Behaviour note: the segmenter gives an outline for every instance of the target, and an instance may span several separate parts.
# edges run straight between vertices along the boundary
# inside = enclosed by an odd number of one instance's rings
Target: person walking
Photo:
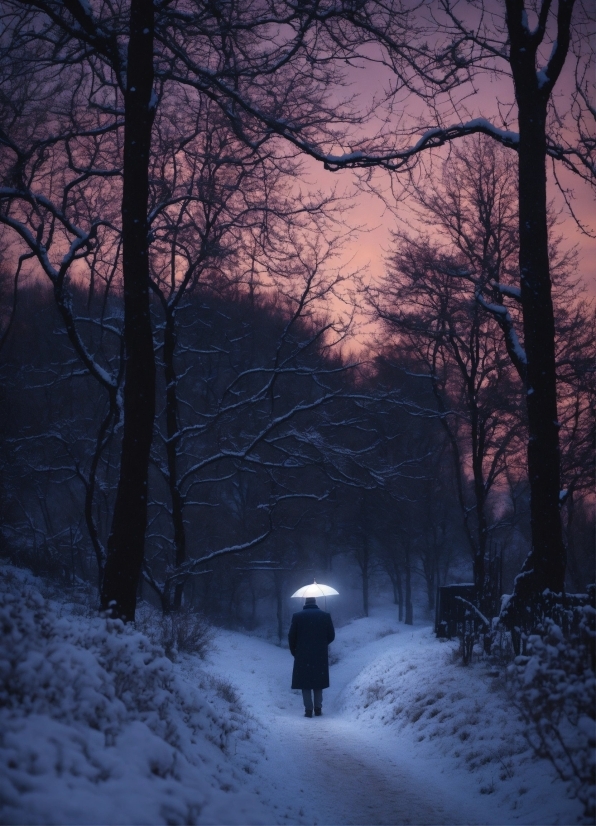
[[[288,639],[290,651],[294,658],[291,689],[302,689],[305,717],[313,717],[313,707],[315,716],[322,716],[322,699],[323,689],[329,687],[328,645],[335,639],[335,632],[330,613],[320,610],[314,597],[307,597],[302,610],[293,614]]]

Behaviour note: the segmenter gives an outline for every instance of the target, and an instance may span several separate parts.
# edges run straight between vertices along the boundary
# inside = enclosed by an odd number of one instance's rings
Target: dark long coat
[[[294,663],[291,689],[323,689],[329,687],[328,645],[335,639],[335,632],[330,614],[322,610],[316,605],[305,605],[302,611],[293,614],[292,620],[288,636],[289,647],[294,659]]]

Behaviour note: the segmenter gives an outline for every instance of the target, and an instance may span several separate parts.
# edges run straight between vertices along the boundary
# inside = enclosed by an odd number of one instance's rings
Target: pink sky
[[[363,229],[346,243],[344,259],[346,269],[362,269],[364,278],[375,280],[383,274],[385,257],[391,242],[391,230],[397,226],[395,217],[379,198],[372,194],[359,191],[353,184],[355,177],[353,171],[334,173],[326,171],[318,164],[308,162],[307,166],[312,184],[323,189],[334,186],[352,195],[353,209],[349,221]],[[476,78],[477,86],[475,94],[468,96],[444,109],[443,113],[445,122],[456,123],[482,116],[491,120],[495,125],[517,130],[516,107],[505,103],[513,103],[513,89],[511,79],[503,75],[499,77],[484,75]],[[563,198],[550,172],[548,194],[556,209],[562,209],[559,231],[569,246],[577,245],[579,253],[579,272],[591,295],[596,297],[596,239],[582,233],[566,208]],[[362,69],[350,69],[351,88],[348,92],[357,94],[364,108],[389,85],[391,77],[389,70],[378,64],[363,64]],[[596,227],[593,190],[577,176],[564,170],[559,163],[557,168],[560,181],[572,194],[572,205],[577,218],[596,236]],[[422,121],[418,134],[437,123],[430,114],[426,115],[422,104],[418,99],[410,97],[403,100],[399,111],[407,126]],[[558,107],[563,111],[568,103],[573,79],[573,66],[570,58],[565,68],[568,76],[562,76],[555,91],[558,97]],[[354,140],[336,149],[347,152],[356,147],[362,134],[372,134],[376,125],[369,119]],[[389,175],[385,173],[376,173],[383,186],[388,187]],[[407,218],[407,202],[403,201],[400,213]],[[502,7],[502,0],[494,0],[496,6]]]
[[[355,184],[355,175],[351,172],[331,173],[313,161],[308,163],[310,184],[315,188],[327,189],[334,186],[348,195],[352,207],[349,218],[350,225],[361,227],[359,232],[348,235],[339,265],[343,275],[358,271],[357,282],[374,282],[384,274],[385,258],[391,247],[391,231],[398,226],[396,217],[380,198],[371,193],[360,191]],[[575,221],[564,208],[564,201],[550,175],[549,194],[557,206],[563,209],[559,231],[568,246],[578,245],[579,263],[578,273],[586,285],[589,294],[596,299],[596,241],[580,231]],[[344,346],[347,351],[358,351],[375,332],[375,325],[369,323],[362,309],[363,303],[354,298],[353,291],[346,290],[344,303],[335,300],[331,302],[331,311],[343,316],[355,306],[357,329],[355,337]],[[574,189],[573,208],[578,219],[586,226],[594,225],[594,194],[589,186],[570,174],[558,175],[565,186]],[[408,218],[407,199],[401,202],[400,211],[402,218]],[[409,229],[415,229],[414,219]],[[380,174],[381,183],[384,173]]]
[[[379,198],[371,194],[358,192],[353,199],[355,204],[350,221],[363,227],[362,233],[346,244],[345,258],[353,262],[353,267],[364,267],[373,279],[379,277],[384,272],[384,257],[391,244],[391,230],[397,226],[396,219]],[[581,232],[573,218],[565,211],[562,197],[551,180],[548,193],[563,210],[561,220],[560,231],[569,246],[577,244],[579,252],[579,272],[592,295],[596,296],[596,238],[592,238]],[[565,175],[564,180],[567,186],[575,185],[573,207],[578,218],[586,226],[594,228],[594,194],[587,184],[577,180],[569,180],[572,175]],[[333,178],[332,183],[338,182],[339,175],[320,170],[317,178],[322,184],[327,177]],[[407,210],[407,200],[402,205],[402,212]]]

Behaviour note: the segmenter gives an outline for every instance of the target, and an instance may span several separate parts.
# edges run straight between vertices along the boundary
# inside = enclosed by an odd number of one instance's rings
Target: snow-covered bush
[[[144,636],[119,621],[99,619],[81,626],[74,617],[57,617],[37,590],[22,585],[1,596],[0,611],[3,633],[0,666],[0,704],[8,708],[18,708],[29,715],[51,712],[53,718],[70,722],[82,722],[104,733],[109,740],[112,730],[121,726],[132,712],[137,719],[140,715],[151,729],[163,733],[168,741],[177,742],[178,737],[171,727],[164,729],[162,723],[173,700],[174,675],[161,649]]]
[[[134,628],[113,620],[78,616],[43,598],[30,574],[4,567],[0,575],[0,823],[166,823],[263,822],[260,804],[244,793],[238,795],[234,769],[225,759],[229,738],[247,737],[247,721],[236,699],[233,708],[215,693],[183,679],[160,647]]]
[[[531,636],[527,643],[526,655],[517,657],[509,669],[516,702],[527,724],[526,736],[537,754],[550,760],[563,780],[569,784],[570,791],[583,803],[585,817],[592,823],[596,814],[595,773],[596,768],[595,677],[593,661],[595,610],[589,604],[574,609],[580,617],[574,631],[564,634],[559,625],[547,619],[544,634]]]
[[[176,612],[165,615],[145,604],[140,607],[137,611],[136,627],[145,634],[155,643],[163,648],[167,657],[175,662],[179,653],[194,654],[204,659],[211,646],[213,638],[213,630],[211,626],[202,614],[187,612]]]

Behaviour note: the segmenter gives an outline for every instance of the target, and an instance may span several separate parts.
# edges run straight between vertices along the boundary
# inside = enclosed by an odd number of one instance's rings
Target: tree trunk
[[[88,479],[85,486],[84,516],[87,528],[90,537],[97,563],[98,588],[101,593],[105,567],[105,552],[101,544],[98,530],[93,513],[93,509],[97,479],[97,470],[102,454],[107,442],[107,434],[115,419],[117,414],[115,399],[110,399],[110,408],[103,420],[99,430],[91,463]]]
[[[515,582],[513,595],[507,610],[508,623],[529,630],[535,622],[533,606],[539,606],[544,589],[559,593],[564,590],[566,558],[559,504],[560,478],[559,427],[557,415],[555,352],[555,329],[549,265],[546,180],[546,125],[547,103],[567,53],[572,2],[560,3],[558,11],[559,35],[556,49],[558,53],[556,66],[550,61],[551,78],[536,72],[537,41],[527,29],[521,0],[507,0],[507,21],[511,43],[510,59],[514,80],[519,122],[519,252],[521,297],[525,351],[527,358],[528,471],[530,490],[530,508],[532,547]]]
[[[469,516],[470,512],[465,499],[462,463],[459,446],[455,434],[451,431],[446,414],[447,408],[436,379],[436,364],[433,360],[433,368],[431,376],[431,385],[437,404],[438,411],[441,415],[439,421],[445,432],[452,450],[453,458],[453,464],[456,486],[461,513],[464,531],[470,550],[474,562],[477,555],[477,545],[470,524]]]
[[[398,600],[398,619],[400,623],[403,619],[403,592],[401,574],[398,569],[396,572],[395,586],[397,590]]]
[[[560,477],[559,427],[557,416],[554,313],[552,303],[549,264],[546,202],[546,141],[545,136],[546,106],[529,99],[523,109],[520,105],[520,158],[519,162],[520,220],[520,266],[524,337],[527,356],[527,405],[529,436],[528,445],[528,469],[531,499],[530,504],[532,549],[522,568],[522,574],[533,578],[532,591],[537,595],[547,588],[555,592],[563,592],[566,560],[559,505]]]
[[[369,617],[369,580],[370,554],[368,544],[368,538],[365,532],[363,539],[363,545],[361,554],[357,558],[360,569],[362,581],[362,588],[363,608],[364,616]]]
[[[568,573],[571,574],[573,586],[581,588],[581,577],[576,577],[576,568],[575,561],[576,557],[575,550],[574,527],[575,501],[573,489],[568,494],[566,502],[567,506],[567,516],[565,528],[565,535],[568,554]]]
[[[279,643],[281,645],[283,637],[283,579],[281,575],[274,573],[276,601],[276,609],[277,627]]]
[[[125,96],[125,119],[122,218],[125,372],[123,395],[123,429],[120,474],[108,547],[101,597],[101,607],[126,621],[134,621],[137,586],[142,567],[147,516],[148,468],[153,429],[155,404],[155,365],[149,305],[149,278],[147,209],[148,205],[148,167],[154,109],[153,94],[153,5],[145,0],[131,0],[127,85]]]
[[[472,377],[469,378],[467,391],[468,395],[468,409],[470,417],[472,448],[472,464],[477,530],[473,561],[473,571],[477,606],[483,611],[485,607],[486,597],[486,564],[487,522],[485,510],[486,500],[486,491],[483,468],[483,460],[485,451],[484,434],[477,403],[477,389]],[[478,342],[478,333],[474,337]]]
[[[427,590],[427,596],[429,612],[434,612],[435,608],[436,576],[436,570],[434,560],[430,564],[428,572],[425,571],[426,577],[425,575]]]
[[[171,590],[171,585],[167,578],[164,584],[163,590],[160,595],[160,601],[162,613],[163,615],[167,615],[171,613],[172,609]]]
[[[251,600],[250,631],[255,629],[256,626],[257,604],[256,588],[255,587],[254,580],[251,576],[250,582]]]
[[[175,318],[175,310],[171,307],[166,307],[166,313],[164,339],[164,374],[166,385],[166,450],[168,466],[168,481],[171,500],[174,535],[175,567],[179,568],[186,560],[186,539],[183,512],[184,501],[178,484],[177,465],[178,442],[175,437],[178,431],[177,379],[174,363],[176,343]],[[181,607],[184,582],[180,582],[175,585],[173,604],[173,608],[178,611]]]
[[[413,625],[413,609],[412,602],[411,579],[411,572],[410,549],[408,543],[405,546],[405,624],[409,625]]]

